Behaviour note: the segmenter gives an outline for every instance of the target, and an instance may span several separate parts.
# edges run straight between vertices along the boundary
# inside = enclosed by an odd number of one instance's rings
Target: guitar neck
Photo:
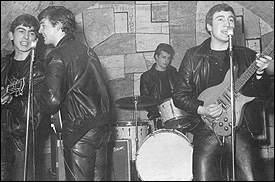
[[[249,67],[237,80],[235,84],[235,93],[238,93],[243,86],[249,79],[257,70],[258,68],[256,64],[256,61],[254,61]],[[266,55],[267,55],[271,54],[274,49],[274,38],[272,41],[265,49],[260,55],[259,57]],[[227,89],[230,90],[230,87]]]
[[[256,61],[254,61],[249,67],[237,80],[235,84],[235,93],[238,93],[243,86],[256,71],[259,68],[256,65]]]

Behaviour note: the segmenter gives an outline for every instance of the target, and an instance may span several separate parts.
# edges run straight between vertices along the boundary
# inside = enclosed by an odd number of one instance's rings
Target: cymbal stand
[[[134,112],[135,126],[135,131],[136,137],[135,135],[136,147],[135,156],[133,156],[133,163],[135,167],[136,157],[137,159],[137,154],[139,146],[138,128],[138,116],[137,118],[138,110],[138,97],[136,96],[134,96],[134,104],[135,108]],[[133,176],[132,180],[134,181],[138,181],[138,175],[136,170],[133,174]]]
[[[136,161],[137,153],[139,147],[138,143],[139,145],[138,132],[138,119],[137,114],[138,114],[137,110],[138,111],[137,109],[138,99],[136,95],[135,98],[134,102],[135,108],[134,114],[135,118],[135,129],[136,139],[135,137],[136,145],[135,158],[134,158]]]

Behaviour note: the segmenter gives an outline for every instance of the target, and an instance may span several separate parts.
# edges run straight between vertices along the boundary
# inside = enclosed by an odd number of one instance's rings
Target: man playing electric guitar
[[[181,76],[181,80],[176,84],[173,98],[175,106],[197,117],[195,121],[200,120],[198,125],[193,131],[194,136],[193,141],[193,181],[223,181],[223,172],[224,166],[221,166],[225,158],[231,156],[232,147],[231,143],[232,133],[226,132],[231,130],[232,124],[227,123],[231,122],[230,115],[231,104],[230,85],[230,79],[228,79],[230,67],[230,60],[233,60],[235,78],[242,78],[235,81],[235,87],[234,96],[236,100],[236,112],[240,112],[243,108],[239,107],[240,98],[255,97],[266,96],[271,85],[269,76],[265,70],[268,66],[272,58],[266,55],[256,55],[256,52],[248,48],[236,46],[230,51],[230,42],[229,31],[235,28],[235,13],[232,7],[224,3],[213,6],[208,12],[206,16],[205,27],[211,37],[206,40],[201,44],[186,51],[186,53],[180,65],[179,72]],[[260,180],[260,168],[262,167],[259,162],[258,148],[252,134],[249,129],[249,125],[246,116],[240,116],[239,126],[234,128],[235,155],[236,165],[236,179],[245,181]],[[273,50],[273,42],[271,46],[269,53]],[[227,124],[229,125],[225,128],[221,126]],[[232,161],[231,157],[227,161]],[[209,98],[214,100],[208,101]]]

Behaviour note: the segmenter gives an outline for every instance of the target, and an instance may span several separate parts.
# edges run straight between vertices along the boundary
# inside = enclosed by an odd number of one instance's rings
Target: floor
[[[116,154],[115,159],[111,159],[110,162],[108,170],[108,181],[142,181],[141,177],[140,179],[138,176],[138,171],[136,170],[136,166],[135,161],[128,160],[130,159],[124,156],[126,155],[122,156],[124,154],[122,153],[118,154]],[[50,165],[48,162],[47,166],[44,166],[42,170],[43,170],[42,175],[37,181],[58,181],[57,178],[55,170],[52,170]],[[274,181],[274,159],[269,159],[271,160],[264,160],[265,165],[264,166],[265,168],[263,169],[265,178],[263,181]],[[47,161],[49,162],[51,157],[49,153],[45,155]],[[143,178],[144,181],[148,181],[150,180],[145,180],[148,178],[144,179]],[[188,181],[187,177],[184,181]]]
[[[160,169],[159,166],[153,167],[152,170],[148,169],[147,172],[145,169],[146,176],[142,175],[139,177],[138,173],[144,173],[144,170],[140,171],[136,170],[138,169],[137,165],[133,159],[132,154],[132,150],[130,143],[132,142],[131,139],[127,139],[123,140],[118,140],[110,142],[108,150],[109,154],[108,162],[108,174],[107,181],[149,181],[148,176],[151,177],[153,172],[157,169]],[[55,165],[51,165],[55,163],[55,155],[52,155],[50,148],[46,148],[44,155],[44,162],[42,166],[39,171],[41,175],[37,175],[37,181],[58,181],[56,169]],[[263,174],[264,178],[263,181],[274,181],[274,158],[270,159],[263,159],[264,164],[263,167]],[[188,175],[184,175],[184,181],[188,181],[192,180],[192,175],[190,180]],[[192,166],[188,165],[185,169],[191,170]],[[169,152],[165,154],[167,154],[167,158],[169,158]],[[163,173],[167,172],[163,168]],[[148,158],[152,158],[151,154]],[[182,171],[178,169],[179,173]],[[159,175],[161,173],[156,173]],[[166,174],[165,178],[168,176]]]

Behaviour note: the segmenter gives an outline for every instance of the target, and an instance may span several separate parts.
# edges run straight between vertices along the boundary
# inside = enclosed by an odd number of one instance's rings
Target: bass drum
[[[141,146],[137,153],[136,166],[137,171],[141,180],[144,181],[190,181],[193,179],[192,172],[192,160],[193,148],[189,140],[185,135],[180,132],[176,130],[168,129],[160,129],[147,136]]]

